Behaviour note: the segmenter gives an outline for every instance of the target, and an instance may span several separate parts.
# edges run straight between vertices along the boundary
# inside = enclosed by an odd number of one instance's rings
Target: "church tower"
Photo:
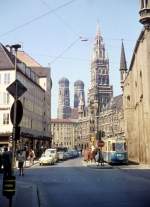
[[[121,83],[120,81],[121,85],[122,90],[123,88],[124,81],[127,73],[127,67],[125,53],[123,41],[122,42],[121,51],[120,66],[120,75]]]
[[[81,95],[82,96],[82,100],[85,106],[85,99],[84,86],[84,82],[80,80],[76,80],[78,81],[75,81],[74,86],[74,108],[78,108],[80,100]]]
[[[63,78],[59,80],[59,90],[58,105],[57,117],[61,119],[65,119],[70,117],[71,115],[70,100],[69,85],[69,80],[67,78]]]
[[[113,95],[113,89],[109,82],[109,61],[107,57],[106,59],[105,52],[105,46],[103,42],[103,39],[101,35],[99,25],[97,25],[97,30],[94,45],[92,56],[91,65],[91,81],[90,88],[88,94],[88,100],[89,104],[94,103],[96,100],[100,106],[100,111],[105,107],[110,100]]]
[[[140,17],[140,21],[139,19],[140,23],[141,23],[146,27],[150,25],[150,0],[140,0],[140,12],[139,10]]]

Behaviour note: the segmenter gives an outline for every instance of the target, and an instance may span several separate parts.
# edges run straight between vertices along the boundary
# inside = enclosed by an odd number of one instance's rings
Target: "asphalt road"
[[[136,169],[136,171],[132,170],[125,171],[117,168],[111,169],[99,169],[91,168],[83,166],[80,159],[75,159],[59,163],[53,166],[41,166],[43,167],[37,165],[30,169],[27,169],[24,177],[18,177],[17,179],[36,184],[38,185],[39,193],[40,206],[43,207],[150,207],[150,170],[144,171],[140,171],[140,175]],[[144,177],[145,174],[148,177]]]

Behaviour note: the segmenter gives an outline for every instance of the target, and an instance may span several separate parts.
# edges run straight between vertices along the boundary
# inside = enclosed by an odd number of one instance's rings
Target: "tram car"
[[[128,157],[126,147],[126,143],[124,139],[114,138],[108,138],[102,141],[104,141],[104,147],[102,148],[102,152],[104,161],[110,164],[127,164],[128,162]]]

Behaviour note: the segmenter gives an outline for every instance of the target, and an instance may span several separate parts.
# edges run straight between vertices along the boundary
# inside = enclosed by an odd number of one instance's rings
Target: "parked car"
[[[57,149],[51,148],[45,150],[45,155],[51,155],[54,159],[56,163],[58,160],[58,154]]]
[[[51,165],[55,164],[55,160],[53,156],[50,154],[44,154],[46,153],[42,154],[41,158],[39,160],[39,164],[42,165]]]
[[[58,159],[62,161],[63,160],[65,160],[65,156],[63,150],[62,152],[58,152]]]

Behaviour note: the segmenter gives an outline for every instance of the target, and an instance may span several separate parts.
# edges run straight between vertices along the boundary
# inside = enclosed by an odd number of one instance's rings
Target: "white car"
[[[54,157],[49,154],[50,155],[42,154],[41,158],[39,160],[39,164],[42,165],[54,165],[55,164],[55,160]]]
[[[45,155],[51,155],[54,159],[56,163],[58,160],[58,155],[57,150],[53,148],[50,148],[45,150]]]

